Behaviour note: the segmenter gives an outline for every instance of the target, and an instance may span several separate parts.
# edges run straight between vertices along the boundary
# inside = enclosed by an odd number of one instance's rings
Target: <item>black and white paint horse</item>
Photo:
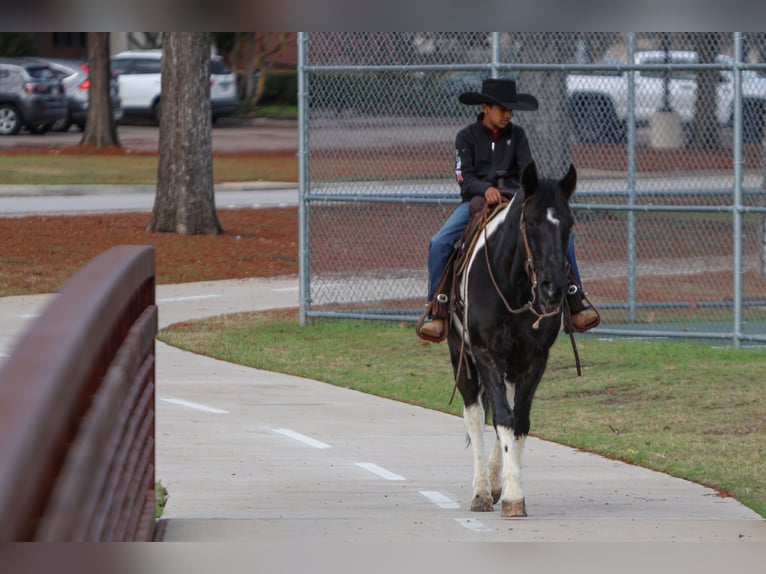
[[[504,210],[491,220],[473,249],[459,288],[465,311],[462,320],[453,311],[448,342],[457,385],[464,402],[463,416],[473,453],[474,471],[471,511],[491,511],[495,502],[502,501],[501,515],[505,517],[527,516],[521,481],[522,452],[530,427],[530,412],[534,394],[546,368],[550,350],[561,329],[562,307],[568,284],[567,248],[573,221],[569,201],[576,187],[576,171],[573,165],[561,180],[539,179],[534,162],[522,172],[521,189]],[[490,405],[496,438],[489,460],[485,460],[483,437],[486,421],[485,405]]]

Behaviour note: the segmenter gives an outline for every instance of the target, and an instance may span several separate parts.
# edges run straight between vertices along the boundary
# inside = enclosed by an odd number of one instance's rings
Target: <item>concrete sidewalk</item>
[[[155,185],[0,185],[0,217],[18,217],[34,215],[78,214],[116,212],[151,212],[155,197]],[[218,209],[298,206],[298,187],[296,183],[259,182],[232,182],[217,184],[215,188],[215,200]]]
[[[157,537],[166,541],[251,542],[266,544],[297,540],[303,543],[475,541],[576,541],[609,542],[696,541],[715,542],[766,541],[766,522],[733,499],[719,497],[715,491],[689,482],[533,438],[528,441],[525,457],[525,484],[529,519],[501,519],[498,512],[470,513],[472,467],[461,418],[305,379],[251,369],[196,355],[157,342],[156,475],[170,495]],[[292,278],[157,286],[161,327],[184,320],[242,311],[297,306],[298,283]],[[0,352],[7,353],[17,333],[52,295],[0,298]],[[451,381],[445,381],[445,404],[451,390]]]

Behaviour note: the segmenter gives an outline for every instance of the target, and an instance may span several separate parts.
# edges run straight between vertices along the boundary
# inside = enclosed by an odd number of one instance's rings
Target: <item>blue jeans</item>
[[[462,202],[453,212],[438,231],[432,237],[429,244],[428,261],[429,284],[427,302],[432,301],[437,287],[456,242],[460,239],[470,219],[470,202]],[[570,233],[567,257],[578,284],[581,289],[581,280],[575,254],[574,241],[574,236]]]
[[[458,205],[439,230],[432,237],[429,244],[428,261],[429,285],[427,302],[432,301],[437,287],[456,242],[460,239],[470,219],[470,202],[465,201]]]

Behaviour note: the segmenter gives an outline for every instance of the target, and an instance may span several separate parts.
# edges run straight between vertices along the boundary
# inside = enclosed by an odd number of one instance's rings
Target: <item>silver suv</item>
[[[65,93],[68,109],[66,118],[55,123],[52,127],[52,131],[67,131],[73,124],[83,131],[87,119],[90,90],[90,70],[88,62],[83,60],[38,58],[39,61],[49,66],[56,77],[61,80]],[[123,115],[119,91],[119,87],[116,73],[112,72],[112,77],[110,83],[110,97],[112,104],[113,117],[116,123]]]
[[[43,133],[49,130],[54,123],[67,116],[67,104],[62,83],[58,80],[46,64],[28,58],[0,58],[0,135],[15,135],[25,126],[31,133]]]

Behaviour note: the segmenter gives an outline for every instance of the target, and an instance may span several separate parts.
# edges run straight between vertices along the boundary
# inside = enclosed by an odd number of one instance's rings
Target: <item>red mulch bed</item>
[[[81,267],[100,253],[116,245],[153,245],[157,250],[157,282],[161,284],[212,280],[293,275],[298,274],[298,233],[296,208],[275,208],[271,209],[257,209],[217,210],[225,233],[216,236],[206,235],[186,236],[167,233],[153,233],[146,230],[150,217],[149,213],[119,213],[88,215],[42,216],[0,218],[0,235],[4,238],[0,252],[0,295],[54,292]]]

